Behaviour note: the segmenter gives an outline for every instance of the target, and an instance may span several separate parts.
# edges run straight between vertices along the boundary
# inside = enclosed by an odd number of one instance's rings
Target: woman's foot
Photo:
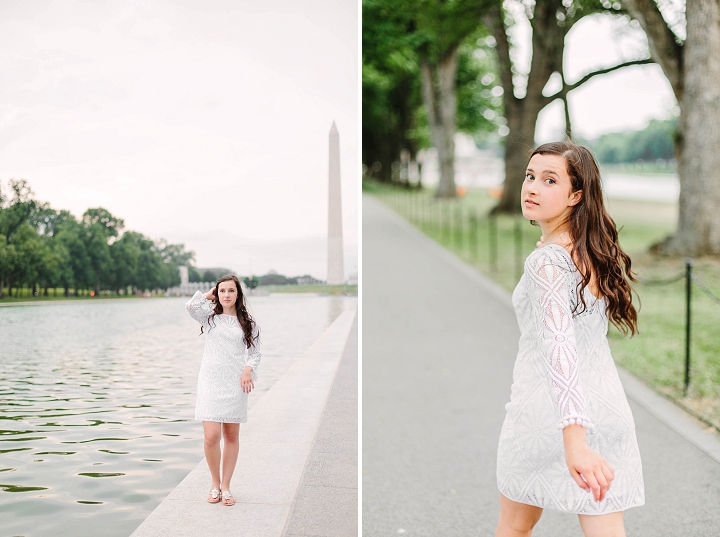
[[[234,505],[235,503],[235,499],[231,493],[227,490],[223,491],[222,492],[222,497],[223,505],[230,506]]]
[[[219,489],[220,488],[212,488],[209,495],[207,499],[208,503],[217,503],[221,501],[221,493]]]

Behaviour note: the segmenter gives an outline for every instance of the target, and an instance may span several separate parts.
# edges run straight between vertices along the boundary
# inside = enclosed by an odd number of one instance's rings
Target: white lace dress
[[[206,341],[198,378],[195,420],[231,423],[247,423],[247,394],[242,391],[240,383],[243,368],[247,365],[252,366],[252,380],[257,381],[256,372],[261,356],[256,347],[246,352],[244,333],[235,315],[218,314],[209,320],[211,312],[210,303],[199,290],[186,304],[187,309],[191,316],[203,326]]]
[[[577,291],[580,276],[569,253],[559,245],[550,244],[535,251],[526,259],[524,273],[512,296],[521,333],[507,413],[500,435],[497,464],[497,479],[500,493],[517,502],[578,514],[605,514],[644,504],[644,488],[641,464],[633,417],[611,355],[607,339],[608,320],[605,299],[596,299],[588,289],[584,290],[587,309],[579,314],[571,313],[578,302]],[[606,459],[615,470],[615,478],[604,500],[598,503],[571,478],[565,461],[562,428],[578,419],[585,426],[588,445]]]

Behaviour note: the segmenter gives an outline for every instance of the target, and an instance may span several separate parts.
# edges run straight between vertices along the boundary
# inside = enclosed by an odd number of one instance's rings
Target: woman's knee
[[[219,445],[221,437],[221,431],[220,427],[204,427],[204,435],[205,445],[209,447],[213,447]]]
[[[501,494],[500,525],[516,534],[529,534],[536,525],[540,519],[542,514],[542,508],[513,501]]]
[[[223,430],[222,432],[225,443],[237,443],[239,439],[239,424],[223,424]]]

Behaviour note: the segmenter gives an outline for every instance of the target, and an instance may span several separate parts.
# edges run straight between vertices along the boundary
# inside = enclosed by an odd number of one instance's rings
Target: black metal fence
[[[691,372],[691,348],[693,283],[716,304],[720,307],[720,298],[711,291],[693,271],[693,260],[689,258],[685,262],[685,270],[682,272],[670,278],[654,280],[650,279],[639,279],[638,283],[649,286],[664,286],[673,284],[680,281],[684,281],[685,295],[685,336],[684,347],[685,351],[684,378],[684,387],[683,394],[687,397],[690,382]]]
[[[539,228],[534,227],[524,218],[520,216],[494,215],[479,207],[466,205],[456,200],[437,200],[428,195],[397,189],[381,196],[389,205],[428,235],[432,237],[474,263],[483,265],[492,272],[513,275],[516,283],[522,275],[525,257],[534,249],[540,236]],[[506,262],[511,258],[510,267]]]

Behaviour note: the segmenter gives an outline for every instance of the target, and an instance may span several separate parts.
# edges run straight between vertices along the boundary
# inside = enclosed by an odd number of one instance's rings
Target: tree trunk
[[[515,105],[510,108],[506,108],[506,116],[508,123],[509,133],[506,138],[504,159],[505,169],[505,179],[502,198],[492,212],[515,213],[521,213],[521,190],[525,175],[529,153],[535,148],[534,137],[537,118],[540,111],[535,103],[528,102],[527,97],[522,100],[517,100]]]
[[[4,292],[4,279],[0,277],[0,298],[4,298],[5,297]]]
[[[430,128],[432,142],[437,151],[440,165],[440,180],[436,196],[442,198],[453,198],[457,196],[454,178],[454,137],[456,130],[457,101],[455,87],[458,57],[458,47],[455,47],[435,65],[425,60],[421,63],[422,88],[423,98]]]
[[[485,18],[486,23],[491,29],[496,40],[500,77],[504,92],[503,101],[507,123],[509,130],[505,143],[505,179],[502,198],[492,212],[521,213],[521,189],[529,154],[535,146],[534,138],[537,120],[540,111],[552,101],[541,94],[553,72],[562,72],[565,36],[571,27],[570,21],[563,25],[558,24],[557,14],[562,4],[556,0],[538,0],[535,4],[531,21],[532,31],[532,56],[525,97],[516,98],[513,77],[514,69],[510,55],[510,43],[504,21],[505,16],[499,6]]]
[[[718,120],[720,116],[720,4],[701,0],[687,0],[687,38],[684,45],[684,92],[679,123],[679,146],[681,153],[678,159],[680,182],[679,216],[677,232],[664,245],[663,252],[672,255],[696,256],[710,254],[720,254],[720,221],[717,217],[717,209],[720,205],[720,127]]]

